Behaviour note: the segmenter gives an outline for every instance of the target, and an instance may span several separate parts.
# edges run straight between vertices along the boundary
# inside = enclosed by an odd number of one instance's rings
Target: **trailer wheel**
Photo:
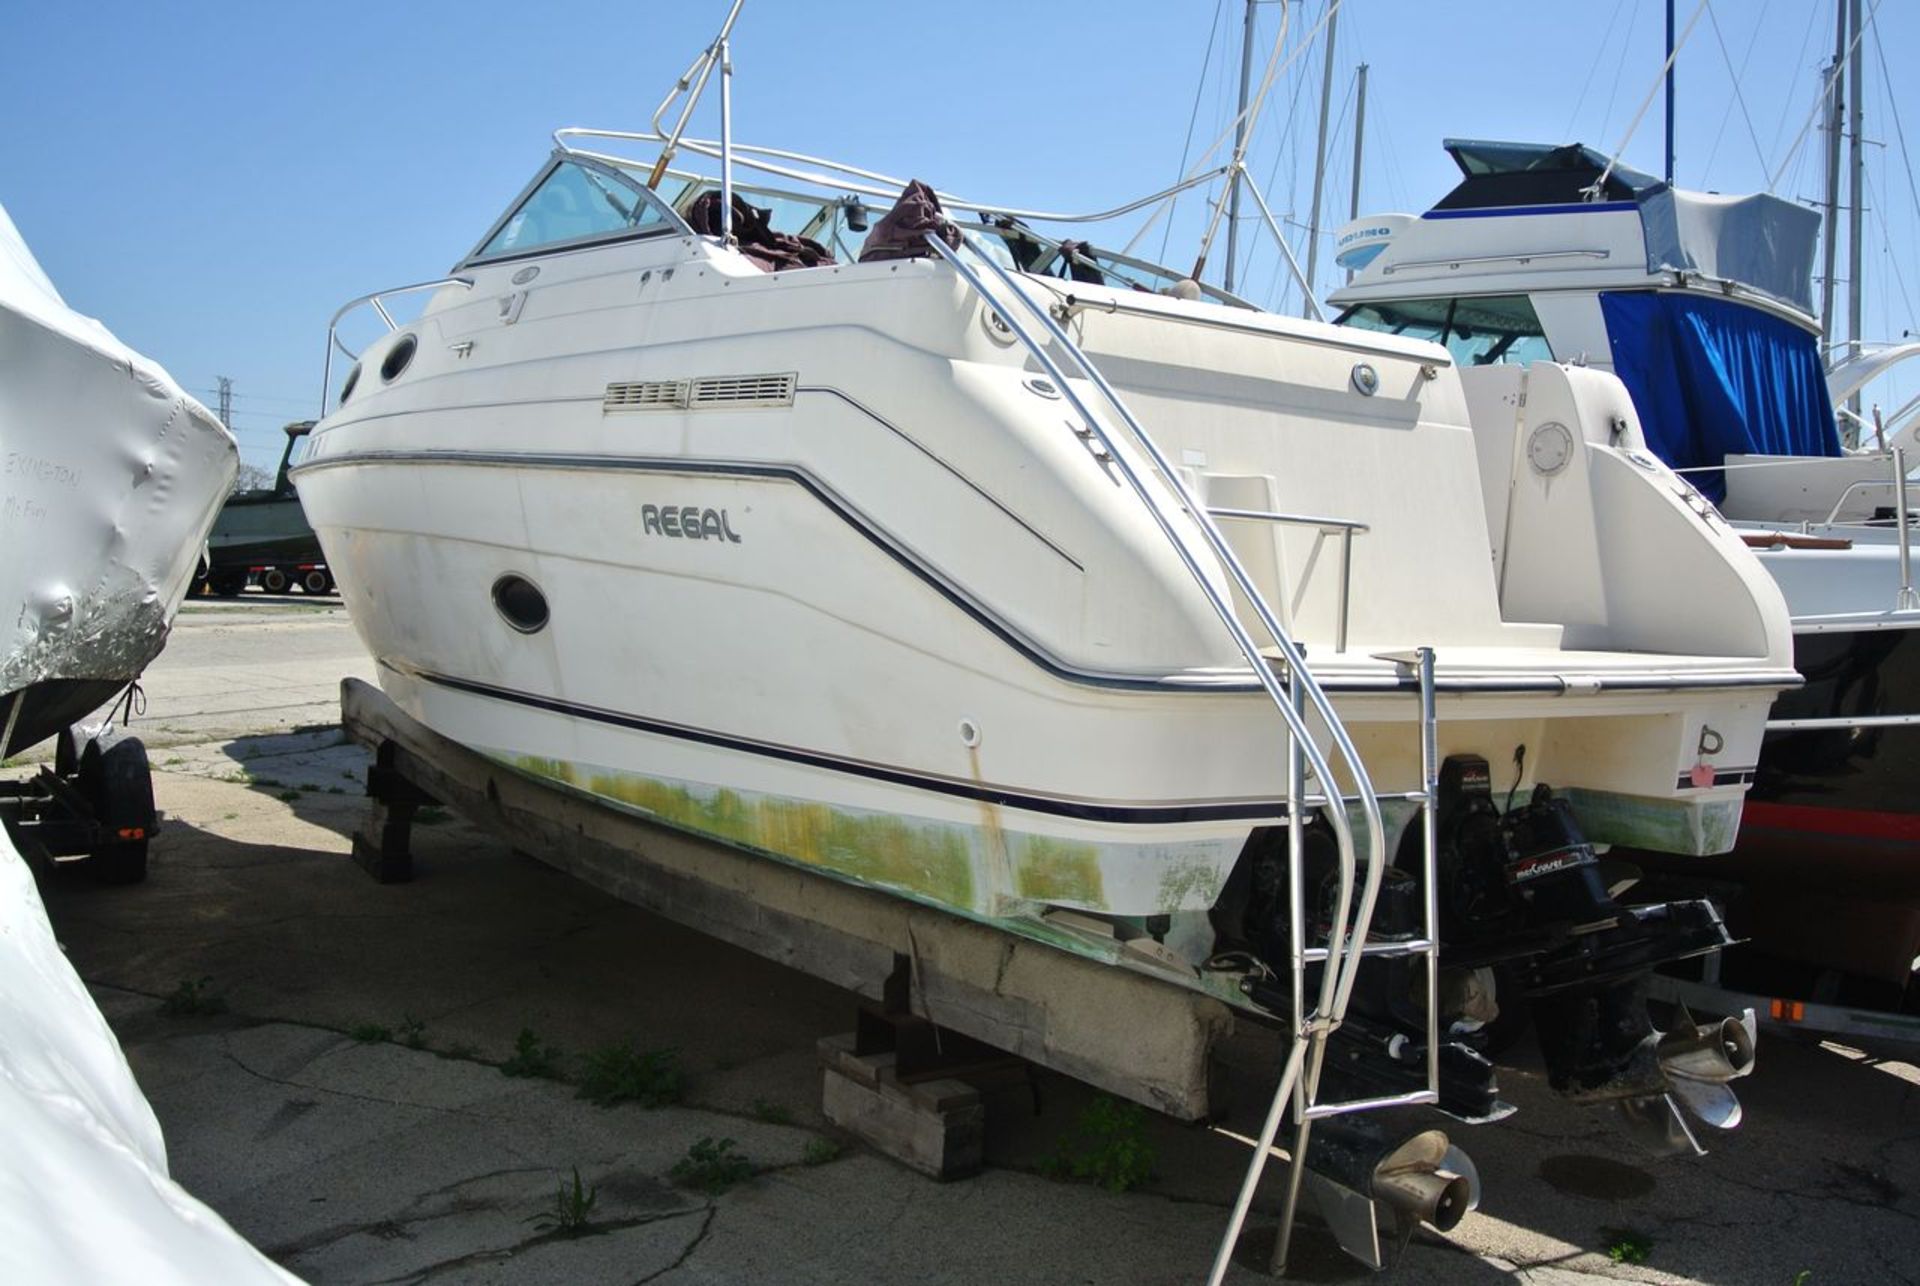
[[[331,577],[325,570],[316,568],[304,572],[300,579],[300,587],[309,595],[324,595],[332,589]]]
[[[100,750],[95,742],[82,758],[81,785],[106,835],[88,856],[87,869],[101,882],[111,884],[141,883],[147,876],[150,839],[156,820],[149,760],[141,740],[129,737]]]
[[[268,567],[260,573],[259,582],[263,591],[272,594],[282,594],[288,591],[291,581],[285,570],[277,567]]]

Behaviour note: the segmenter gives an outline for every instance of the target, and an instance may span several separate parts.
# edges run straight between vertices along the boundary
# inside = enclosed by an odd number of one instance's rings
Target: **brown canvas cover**
[[[771,210],[748,205],[736,192],[732,200],[733,221],[732,232],[740,251],[757,265],[768,271],[833,265],[836,261],[825,247],[812,239],[781,232],[771,228]],[[688,223],[696,233],[709,236],[721,234],[721,198],[718,190],[710,190],[699,195],[687,212]]]
[[[961,242],[959,230],[945,217],[938,197],[930,186],[917,179],[909,182],[894,205],[867,236],[859,257],[860,263],[930,256],[934,251],[926,242],[927,233],[935,233],[948,245],[957,249]]]

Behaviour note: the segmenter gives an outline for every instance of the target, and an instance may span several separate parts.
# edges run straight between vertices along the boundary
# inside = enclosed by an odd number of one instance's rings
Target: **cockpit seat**
[[[817,241],[775,230],[771,226],[771,210],[750,206],[736,193],[732,199],[732,233],[739,249],[751,262],[769,272],[831,265],[836,262],[831,253]],[[721,234],[721,196],[717,190],[709,190],[698,197],[689,208],[686,217],[693,230],[700,235],[717,236]]]

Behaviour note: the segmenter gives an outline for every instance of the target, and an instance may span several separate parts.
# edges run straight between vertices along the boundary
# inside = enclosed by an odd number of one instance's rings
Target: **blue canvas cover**
[[[1674,469],[1719,465],[1728,454],[1836,456],[1841,452],[1816,338],[1804,329],[1746,304],[1673,292],[1602,292],[1601,301],[1616,374],[1628,387],[1650,448]],[[1686,475],[1701,491],[1717,502],[1725,497],[1724,474],[1714,472]]]

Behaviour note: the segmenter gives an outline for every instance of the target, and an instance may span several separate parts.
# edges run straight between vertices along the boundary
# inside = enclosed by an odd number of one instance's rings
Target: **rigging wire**
[[[1770,192],[1775,190],[1781,173],[1786,169],[1787,163],[1797,155],[1822,107],[1827,102],[1835,80],[1848,59],[1859,44],[1865,29],[1873,25],[1881,0],[1874,0],[1864,21],[1862,30],[1855,32],[1842,57],[1836,62],[1822,82],[1822,88],[1780,167],[1766,189]]]
[[[1621,10],[1625,4],[1625,0],[1616,0],[1603,39],[1597,47],[1567,123],[1560,136],[1564,138],[1570,138],[1589,89],[1607,48],[1611,44]]]
[[[1792,64],[1796,67],[1805,67],[1807,56],[1816,22],[1820,14],[1820,6],[1816,4],[1808,7],[1808,22],[1803,34],[1801,47]],[[1770,142],[1770,147],[1776,150],[1780,147],[1781,138],[1792,104],[1791,96],[1782,94],[1780,111]]]
[[[1637,17],[1640,6],[1640,0],[1634,0],[1633,8],[1630,12],[1626,28],[1612,86],[1609,93],[1608,103],[1601,127],[1600,136],[1604,137],[1611,133],[1612,125],[1612,114],[1614,110],[1631,42],[1630,35],[1637,23]]]
[[[1216,0],[1216,10],[1209,31],[1209,39],[1200,74],[1197,83],[1178,172],[1183,176],[1186,172],[1201,99],[1203,95],[1220,26],[1225,0]],[[1177,212],[1178,196],[1169,203],[1166,224],[1157,262],[1164,263],[1174,218]]]
[[[1671,74],[1675,62],[1687,43],[1702,12],[1707,9],[1709,0],[1700,0],[1667,57],[1658,76],[1654,80],[1607,165],[1591,189],[1597,199],[1607,180],[1650,107],[1662,84]]]
[[[1917,224],[1920,225],[1920,185],[1916,185],[1911,156],[1898,110],[1897,99],[1892,90],[1894,82],[1888,69],[1877,26],[1868,23],[1873,32],[1875,49],[1882,74],[1881,84],[1893,123]]]
[[[1716,134],[1704,172],[1710,173],[1717,150],[1734,105],[1739,107],[1763,174],[1767,171],[1767,158],[1761,146],[1741,89],[1745,71],[1764,23],[1771,0],[1763,2],[1739,70],[1734,69],[1712,2],[1708,0],[1707,13],[1731,80],[1734,94],[1733,100],[1723,113],[1720,129]]]

